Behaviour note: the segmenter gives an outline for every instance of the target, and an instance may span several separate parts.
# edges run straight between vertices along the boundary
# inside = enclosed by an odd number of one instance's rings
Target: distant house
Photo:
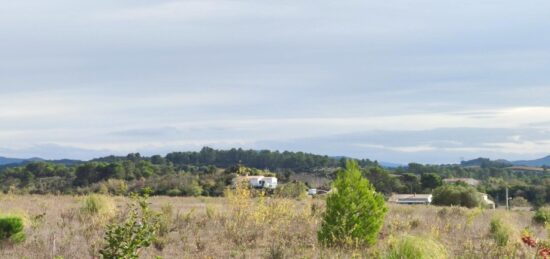
[[[480,181],[472,178],[446,178],[448,179],[443,179],[443,182],[446,183],[454,183],[461,182],[465,183],[469,185],[476,186],[480,184]]]
[[[312,189],[308,189],[308,195],[314,196],[315,195],[325,195],[330,193],[333,191],[330,189],[322,189],[310,188]]]
[[[431,204],[433,198],[432,194],[394,194],[389,198],[388,202],[390,202],[400,204]]]
[[[495,209],[495,202],[489,199],[488,195],[483,193],[479,193],[482,195],[482,201],[485,206],[486,207],[491,209]]]
[[[238,181],[247,181],[252,187],[257,188],[275,189],[277,186],[277,178],[275,177],[259,176],[240,176],[235,179]]]

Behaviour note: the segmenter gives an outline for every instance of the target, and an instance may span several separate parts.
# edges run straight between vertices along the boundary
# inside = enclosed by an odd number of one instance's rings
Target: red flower
[[[542,248],[541,250],[540,248],[539,255],[545,259],[549,259],[548,258],[550,255],[550,249],[548,248]]]
[[[537,241],[532,237],[528,234],[524,234],[521,238],[524,244],[529,245],[527,246],[533,247],[533,248],[537,246]]]

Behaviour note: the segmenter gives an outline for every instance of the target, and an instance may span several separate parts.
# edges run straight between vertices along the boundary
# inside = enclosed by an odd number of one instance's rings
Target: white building
[[[481,193],[482,197],[482,201],[486,207],[490,208],[491,209],[495,209],[495,202],[489,199],[487,194]]]
[[[391,202],[401,204],[431,204],[433,196],[432,194],[394,194],[389,198],[388,202]]]
[[[276,177],[256,176],[242,176],[237,178],[238,181],[247,181],[252,187],[257,188],[275,189],[277,186],[277,179]]]

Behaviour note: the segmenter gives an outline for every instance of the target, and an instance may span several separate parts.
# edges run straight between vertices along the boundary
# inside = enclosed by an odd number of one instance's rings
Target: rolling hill
[[[544,166],[550,166],[550,155],[539,159],[531,160],[526,160],[514,161],[513,163],[514,165],[527,166],[541,167]]]
[[[25,159],[13,158],[4,157],[0,157],[0,165],[13,164],[17,164],[21,163],[25,161]]]

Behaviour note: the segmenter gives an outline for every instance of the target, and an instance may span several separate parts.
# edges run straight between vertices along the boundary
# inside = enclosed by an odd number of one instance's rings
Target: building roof
[[[388,201],[392,202],[396,202],[406,200],[431,200],[432,198],[432,194],[393,194],[389,199]]]
[[[263,176],[260,175],[256,176],[240,176],[246,179],[261,179],[265,177]]]
[[[252,175],[254,176],[238,176],[237,179],[242,180],[258,180],[256,181],[263,180],[277,180],[277,178],[276,177],[266,176],[256,175]]]

